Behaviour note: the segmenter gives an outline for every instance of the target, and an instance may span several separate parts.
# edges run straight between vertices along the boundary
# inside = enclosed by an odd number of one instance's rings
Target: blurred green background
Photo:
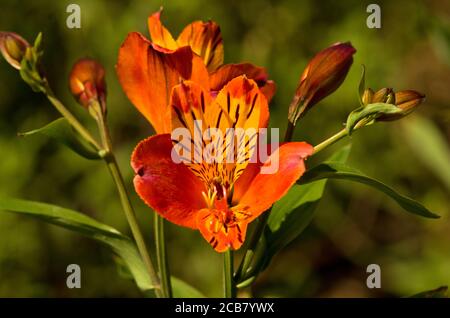
[[[315,52],[337,41],[351,41],[357,50],[349,75],[339,90],[319,104],[298,125],[294,138],[316,144],[341,129],[347,114],[357,106],[357,90],[361,64],[365,64],[367,71],[366,83],[373,88],[415,89],[427,94],[427,100],[417,112],[402,121],[376,125],[357,132],[352,138],[353,148],[350,160],[352,165],[417,200],[442,216],[440,220],[428,220],[406,213],[390,199],[370,188],[344,181],[331,181],[312,223],[302,235],[274,258],[270,266],[254,285],[253,295],[284,297],[376,297],[405,296],[450,283],[450,159],[449,150],[450,88],[450,1],[377,1],[382,10],[382,29],[366,28],[366,6],[374,1],[269,1],[259,0],[237,1],[80,1],[27,1],[3,0],[0,5],[0,30],[18,32],[31,42],[40,30],[44,34],[45,68],[54,91],[82,121],[95,131],[94,123],[69,94],[67,80],[70,67],[78,58],[88,56],[101,60],[107,71],[109,120],[115,147],[141,223],[149,243],[152,248],[152,213],[138,198],[132,189],[132,171],[129,165],[131,151],[138,141],[152,134],[152,129],[126,98],[118,83],[114,68],[119,47],[129,31],[139,31],[148,36],[146,21],[148,15],[164,5],[163,21],[175,35],[190,21],[211,19],[220,23],[225,47],[225,63],[247,61],[266,67],[279,88],[271,106],[271,125],[284,131],[288,106],[302,70]],[[63,147],[42,137],[18,138],[17,133],[41,127],[59,116],[42,95],[33,93],[14,70],[1,58],[0,66],[0,196],[11,196],[52,203],[79,210],[124,232],[129,233],[111,178],[101,162],[84,160]],[[0,216],[0,297],[85,297],[140,296],[139,292],[132,282],[120,276],[107,248],[75,234],[30,218],[2,212]],[[214,252],[197,232],[168,225],[168,242],[172,273],[192,284],[209,296],[221,296],[221,256]],[[382,289],[369,290],[366,286],[366,266],[372,263],[380,264],[382,272]],[[72,263],[80,264],[82,274],[82,289],[66,289],[66,266]],[[81,29],[68,29],[66,8],[71,2],[81,5]],[[312,165],[346,142],[307,162]]]

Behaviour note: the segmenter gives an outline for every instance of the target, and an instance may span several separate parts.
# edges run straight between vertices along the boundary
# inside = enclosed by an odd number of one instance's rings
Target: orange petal
[[[175,133],[178,128],[186,128],[189,134],[183,134],[181,138],[177,135],[173,141],[177,143],[175,150],[179,153],[182,162],[187,165],[195,175],[206,183],[208,174],[205,170],[209,168],[208,164],[204,166],[202,154],[203,148],[203,134],[206,128],[203,115],[206,108],[210,106],[211,100],[210,94],[198,84],[192,81],[183,81],[182,83],[174,87],[172,93],[170,102],[171,108],[171,131]]]
[[[254,175],[254,171],[249,174],[255,176],[252,178],[247,178],[235,185],[235,191],[241,195],[239,198],[233,198],[233,201],[239,199],[237,205],[233,209],[245,211],[251,215],[247,221],[250,222],[272,206],[273,204],[285,195],[290,188],[299,178],[305,171],[304,159],[311,155],[313,151],[313,147],[305,142],[291,142],[283,144],[271,154],[266,162],[260,168],[269,168],[271,162],[275,163],[278,156],[278,169],[273,173],[267,174],[263,174],[259,168],[256,175]],[[256,168],[254,165],[251,169]]]
[[[162,25],[160,18],[162,11],[162,7],[158,12],[154,13],[148,17],[148,27],[152,42],[163,48],[171,50],[175,50],[179,47],[169,31]]]
[[[202,57],[205,64],[210,72],[216,70],[219,66],[223,64],[223,55],[224,57],[223,43],[219,25],[212,21],[205,22],[199,21],[195,21],[184,28],[177,40],[178,47],[189,45],[195,53]]]
[[[225,119],[231,119],[231,124],[237,127],[241,127],[245,129],[250,128],[262,128],[267,127],[269,116],[269,111],[267,101],[259,89],[256,82],[245,75],[241,75],[232,79],[221,89],[216,98],[215,103],[219,108],[209,107],[211,111],[206,113],[209,114],[208,123],[211,123],[211,127],[217,127],[223,130],[222,125],[225,128],[231,127]],[[220,116],[221,109],[227,116]]]
[[[172,145],[169,134],[162,134],[153,136],[140,142],[135,149],[132,155],[131,164],[136,174],[134,178],[134,184],[136,191],[144,202],[169,221],[179,225],[192,228],[196,228],[196,213],[205,206],[202,194],[205,189],[203,183],[182,163],[178,164],[174,163],[171,157]]]
[[[266,127],[268,122],[269,114],[267,102],[264,96],[260,91],[255,81],[249,79],[244,76],[240,76],[235,78],[222,88],[212,105],[206,109],[205,116],[205,121],[208,126],[218,128],[227,140],[225,143],[225,148],[222,152],[226,158],[232,158],[235,153],[233,164],[226,164],[226,171],[225,175],[232,176],[231,185],[241,175],[252,156],[258,140],[257,135],[259,128]],[[230,134],[226,135],[229,128],[236,128],[235,134]]]
[[[161,133],[169,132],[170,126],[168,112],[169,108],[168,105],[171,91],[173,87],[179,83],[180,77],[185,78],[190,78],[192,74],[192,63],[193,55],[191,50],[187,47],[181,48],[168,54],[155,49],[152,44],[139,33],[134,32],[129,34],[119,50],[118,62],[116,68],[121,85],[128,97],[139,111],[148,119],[153,126],[156,132]]]
[[[210,74],[210,84],[211,90],[215,91],[219,91],[225,85],[234,78],[242,75],[246,75],[248,79],[253,79],[258,85],[269,103],[275,92],[275,85],[273,81],[268,80],[268,75],[265,68],[256,66],[252,64],[248,63],[241,63],[239,64],[227,64],[222,66],[214,72]]]
[[[222,211],[207,209],[203,209],[196,215],[197,227],[204,238],[217,252],[224,252],[229,249],[237,250],[241,247],[245,239],[248,222],[244,221],[238,222],[230,226],[225,226],[222,221],[221,216]]]

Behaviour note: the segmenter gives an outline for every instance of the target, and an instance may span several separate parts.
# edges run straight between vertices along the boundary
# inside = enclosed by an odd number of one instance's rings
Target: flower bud
[[[364,105],[366,105],[372,102],[374,94],[374,93],[372,89],[368,88],[369,89],[365,89],[363,94],[361,98],[362,101]]]
[[[302,74],[294,97],[289,110],[289,119],[294,125],[299,117],[304,115],[309,108],[321,100],[335,91],[343,82],[348,72],[353,61],[353,55],[356,51],[350,43],[337,43],[323,50],[314,56],[305,69]]]
[[[406,90],[395,93],[395,104],[402,112],[395,114],[385,114],[376,119],[379,121],[391,121],[399,119],[409,114],[417,108],[425,99],[425,95],[413,90]]]
[[[105,71],[102,65],[95,60],[87,58],[84,58],[79,60],[74,64],[70,73],[69,80],[70,91],[76,99],[78,103],[87,108],[89,108],[93,102],[97,102],[101,105],[103,114],[105,111],[106,88],[105,77]]]
[[[19,70],[20,70],[21,66],[21,61],[25,55],[26,51],[30,46],[30,44],[18,34],[10,32],[0,32],[0,51],[3,56],[10,65]]]
[[[368,103],[386,103],[395,105],[395,94],[392,88],[383,88],[374,93],[374,94],[371,101]]]

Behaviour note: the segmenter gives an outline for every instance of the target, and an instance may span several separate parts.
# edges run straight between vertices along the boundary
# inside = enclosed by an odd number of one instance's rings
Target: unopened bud
[[[373,99],[374,93],[372,89],[368,88],[369,89],[365,89],[365,90],[361,99],[362,99],[363,104],[366,105],[371,103]]]
[[[397,120],[409,114],[415,110],[425,99],[425,95],[413,90],[406,90],[395,93],[395,105],[402,111],[395,114],[385,114],[376,119],[379,121],[390,121]]]
[[[10,65],[19,70],[20,70],[21,66],[21,62],[25,54],[28,47],[30,47],[30,44],[18,34],[11,32],[0,32],[0,51],[3,56]]]
[[[95,60],[87,58],[84,58],[79,60],[74,64],[70,73],[69,80],[70,91],[76,99],[82,106],[89,108],[93,102],[97,102],[101,105],[103,114],[106,112],[105,106],[106,94],[105,71],[102,65]]]
[[[349,43],[337,43],[321,51],[313,57],[302,74],[293,100],[289,109],[289,119],[294,125],[300,116],[303,116],[308,109],[321,100],[335,91],[343,82],[348,72],[353,61],[353,55],[356,51],[354,47]]]

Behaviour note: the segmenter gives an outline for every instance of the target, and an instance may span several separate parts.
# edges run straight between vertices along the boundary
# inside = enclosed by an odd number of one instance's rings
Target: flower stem
[[[166,247],[165,242],[164,219],[159,215],[155,213],[154,228],[155,232],[156,244],[156,250],[158,266],[160,272],[161,284],[162,289],[163,297],[172,298],[172,290],[170,278],[170,270],[168,265]]]
[[[249,273],[248,272],[249,267],[252,263],[254,259],[255,249],[260,240],[267,222],[271,209],[263,213],[257,220],[258,223],[256,225],[250,236],[248,246],[243,258],[236,273],[234,277],[238,282],[242,282],[244,279],[244,277],[248,277]]]
[[[224,298],[235,298],[236,296],[235,294],[236,290],[233,277],[233,251],[229,248],[224,254],[223,278],[224,280]]]
[[[313,154],[317,154],[317,153],[335,143],[348,135],[347,131],[345,128],[343,129],[337,133],[319,144],[315,146],[314,145],[314,150]]]
[[[91,106],[97,108],[98,115],[97,120],[99,127],[103,145],[107,153],[108,154],[104,157],[108,168],[116,186],[125,215],[140,254],[143,260],[155,290],[157,297],[163,297],[159,278],[155,270],[147,249],[146,244],[138,224],[136,216],[128,195],[123,178],[112,149],[112,144],[108,127],[103,114],[101,114],[99,103]]]
[[[49,100],[54,106],[57,110],[69,123],[82,137],[97,150],[103,149],[96,140],[92,136],[89,132],[73,115],[54,95],[52,91],[48,85],[47,86],[45,92],[46,95]]]

